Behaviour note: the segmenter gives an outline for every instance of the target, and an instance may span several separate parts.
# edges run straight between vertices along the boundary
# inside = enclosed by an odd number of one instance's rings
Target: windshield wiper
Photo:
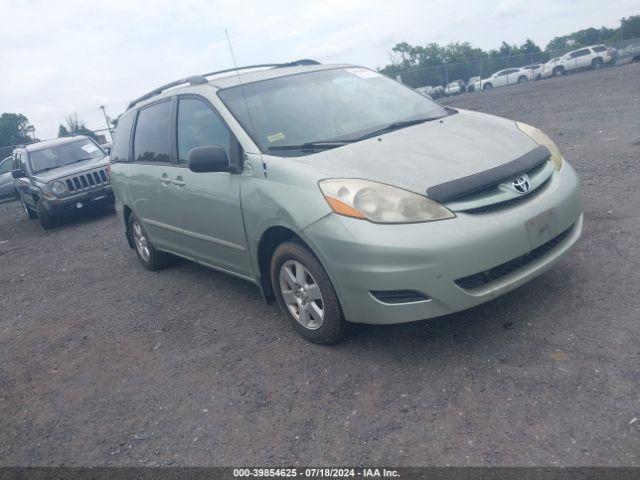
[[[415,125],[438,119],[439,117],[428,117],[424,118],[421,118],[403,121],[397,121],[383,127],[367,133],[361,136],[353,141],[357,141],[362,140],[385,133]]]
[[[87,158],[84,158],[72,161],[72,162],[66,164],[64,165],[68,165],[85,161],[96,159],[95,157],[91,157]]]
[[[330,140],[328,141],[321,141],[307,142],[303,144],[297,145],[281,145],[269,146],[268,149],[270,151],[295,150],[310,150],[310,151],[336,148],[354,142],[354,140]]]
[[[73,164],[94,159],[97,159],[94,157],[90,157],[88,158],[84,158],[76,160],[73,161],[63,165],[59,165],[51,167],[44,168],[39,170],[33,173],[39,173],[41,172],[50,170],[64,167]]]

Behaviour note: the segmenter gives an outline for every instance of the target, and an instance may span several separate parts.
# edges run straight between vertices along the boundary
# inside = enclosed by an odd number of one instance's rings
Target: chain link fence
[[[397,79],[414,88],[425,86],[446,85],[450,82],[460,79],[467,83],[470,78],[474,77],[487,78],[497,71],[505,69],[545,63],[552,58],[561,56],[569,51],[581,48],[573,46],[563,50],[554,52],[543,52],[476,59],[458,63],[443,63],[439,65],[402,71],[395,74]],[[635,38],[614,43],[609,46],[618,49],[620,59],[624,58],[630,61],[640,54],[640,38]]]

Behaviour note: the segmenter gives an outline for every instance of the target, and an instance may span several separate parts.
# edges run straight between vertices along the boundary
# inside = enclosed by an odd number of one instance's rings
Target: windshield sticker
[[[381,76],[379,73],[369,70],[365,68],[347,68],[346,71],[361,78],[366,79],[379,77]]]
[[[91,154],[99,149],[92,143],[88,143],[90,144],[82,145],[84,146],[80,147],[88,153]]]
[[[285,139],[285,135],[281,132],[277,132],[279,133],[272,134],[267,136],[267,140],[271,143],[281,140]]]

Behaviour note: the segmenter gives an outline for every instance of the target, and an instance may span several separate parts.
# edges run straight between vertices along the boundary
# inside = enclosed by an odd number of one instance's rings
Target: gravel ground
[[[586,219],[584,237],[574,253],[553,270],[520,289],[476,309],[434,320],[389,327],[357,327],[345,343],[325,348],[306,343],[295,334],[275,306],[264,305],[258,289],[246,282],[182,261],[157,274],[144,270],[124,243],[121,227],[112,212],[73,220],[47,234],[25,217],[15,201],[0,207],[0,465],[167,465],[326,464],[389,465],[640,465],[640,381],[640,288],[639,255],[640,63],[457,97],[446,103],[521,120],[545,129],[555,140],[581,175]]]

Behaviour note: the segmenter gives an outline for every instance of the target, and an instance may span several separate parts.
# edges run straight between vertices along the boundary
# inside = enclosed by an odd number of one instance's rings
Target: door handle
[[[181,187],[185,185],[186,184],[183,180],[183,176],[179,175],[173,180],[173,184],[179,187]]]

